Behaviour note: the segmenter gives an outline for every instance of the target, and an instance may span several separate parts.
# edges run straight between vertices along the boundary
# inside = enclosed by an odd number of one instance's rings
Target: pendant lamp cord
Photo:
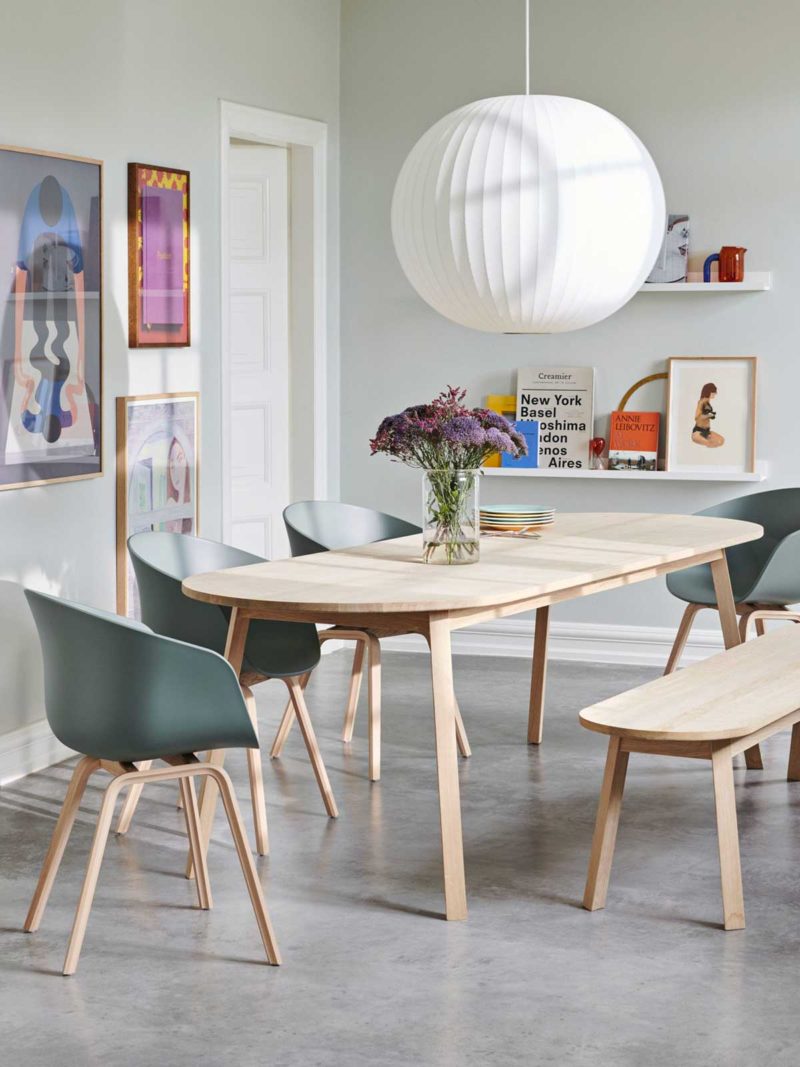
[[[525,38],[525,58],[526,72],[525,91],[526,95],[530,95],[530,62],[531,54],[530,31],[530,0],[526,0]]]

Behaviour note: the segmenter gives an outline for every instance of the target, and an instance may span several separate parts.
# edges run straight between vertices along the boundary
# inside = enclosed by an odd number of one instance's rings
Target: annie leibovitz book
[[[622,411],[615,411],[611,413],[609,443],[609,470],[657,470],[660,414],[656,412]]]
[[[594,367],[535,367],[517,369],[517,402],[516,417],[520,420],[535,420],[539,422],[539,468],[581,469],[589,467],[589,443],[593,435]]]

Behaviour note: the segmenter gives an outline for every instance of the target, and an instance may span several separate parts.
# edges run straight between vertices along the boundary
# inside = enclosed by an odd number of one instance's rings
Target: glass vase
[[[451,565],[478,563],[480,552],[479,481],[480,473],[477,469],[444,469],[423,471],[423,558],[425,563]]]

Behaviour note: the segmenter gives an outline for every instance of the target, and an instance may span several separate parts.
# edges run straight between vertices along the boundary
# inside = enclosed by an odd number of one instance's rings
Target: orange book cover
[[[609,469],[618,469],[657,470],[660,416],[658,412],[615,411],[611,413],[609,444]]]

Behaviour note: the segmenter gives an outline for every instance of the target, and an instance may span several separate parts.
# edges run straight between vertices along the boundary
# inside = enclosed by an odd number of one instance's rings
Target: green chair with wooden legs
[[[336,501],[312,501],[295,502],[284,509],[283,517],[293,556],[302,556],[318,552],[348,548],[421,533],[421,528],[395,516],[369,508]],[[319,632],[319,641],[332,640],[356,642],[342,734],[342,741],[349,744],[352,740],[366,651],[367,655],[368,691],[369,779],[373,781],[380,779],[381,664],[380,638],[400,635],[405,632],[390,628],[379,630],[332,627]],[[272,758],[279,758],[295,718],[294,708],[288,702],[271,750]],[[458,706],[456,706],[456,726],[459,749],[465,758],[472,753]]]
[[[760,540],[734,546],[726,550],[733,594],[740,620],[740,630],[744,640],[748,617],[756,610],[785,610],[791,604],[800,602],[800,488],[787,488],[751,494],[716,505],[697,513],[703,516],[731,518],[754,522],[763,526],[764,534]],[[697,615],[703,609],[716,610],[717,604],[709,565],[701,565],[669,574],[666,579],[667,588],[673,595],[687,604],[665,670],[667,674],[676,669]],[[763,621],[756,620],[757,633],[763,633]]]
[[[181,589],[182,580],[192,575],[265,562],[260,557],[225,544],[180,533],[146,531],[130,536],[128,546],[138,585],[142,619],[154,632],[210,649],[221,654],[225,651],[230,610],[186,598]],[[256,620],[249,627],[240,681],[253,728],[257,731],[256,705],[251,686],[270,679],[280,679],[288,688],[291,707],[296,710],[311,763],[329,817],[337,817],[338,811],[304,698],[304,687],[320,659],[319,639],[314,625]],[[257,853],[268,854],[268,835],[260,751],[258,746],[247,751]],[[131,791],[120,815],[117,832],[124,833],[128,830],[139,799],[140,789]],[[203,825],[203,839],[207,843],[212,827]]]
[[[786,612],[789,605],[800,602],[800,488],[787,488],[751,494],[721,503],[697,513],[704,516],[730,518],[756,522],[764,528],[764,536],[759,540],[728,548],[726,552],[733,594],[740,620],[741,638],[745,640],[748,620],[753,614],[757,635],[764,632],[763,611]],[[676,597],[685,602],[686,606],[664,673],[669,674],[677,668],[696,616],[703,609],[718,610],[710,567],[705,564],[669,574],[666,579],[667,588]],[[748,767],[759,769],[762,765],[760,754],[755,749],[746,753]]]
[[[193,781],[195,777],[213,780],[221,796],[269,963],[281,961],[231,781],[223,768],[199,761],[194,752],[207,749],[256,747],[258,742],[234,672],[224,658],[211,651],[157,635],[140,623],[40,593],[25,591],[40,637],[44,663],[46,717],[55,735],[65,745],[83,754],[74,770],[23,928],[30,933],[38,929],[90,775],[101,769],[112,776],[103,798],[63,969],[65,976],[76,971],[117,797],[124,789],[172,779],[180,783],[190,851],[195,866],[199,908],[208,909],[212,903],[205,853],[201,845],[197,803]],[[167,766],[150,769],[152,760],[162,760]]]

